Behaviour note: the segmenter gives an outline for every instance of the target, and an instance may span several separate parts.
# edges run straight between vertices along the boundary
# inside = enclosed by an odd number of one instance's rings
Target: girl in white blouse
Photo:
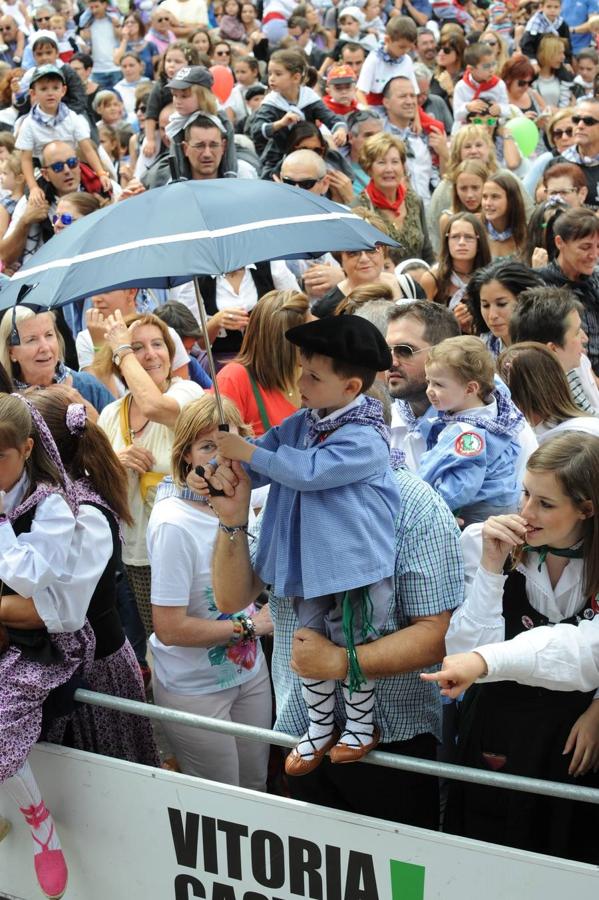
[[[52,690],[66,684],[76,672],[85,675],[93,662],[95,639],[85,616],[98,574],[79,584],[76,592],[63,589],[70,551],[77,534],[74,504],[55,445],[41,416],[22,396],[2,394],[0,398],[0,489],[2,500],[0,523],[0,782],[17,804],[32,832],[35,872],[41,889],[48,897],[61,898],[67,885],[67,869],[54,823],[44,803],[28,761],[29,752],[42,730],[42,705]]]
[[[551,438],[528,459],[520,515],[499,516],[464,531],[463,539],[466,576],[466,600],[453,614],[445,642],[449,652],[465,651],[554,624],[577,626],[598,616],[599,564],[599,438],[576,432]],[[599,788],[599,702],[591,691],[571,692],[506,683],[476,685],[465,697],[459,739],[460,763],[507,773],[567,782],[577,778],[577,783]],[[445,829],[463,835],[531,850],[596,863],[599,855],[594,838],[599,827],[599,807],[461,783],[451,790]]]

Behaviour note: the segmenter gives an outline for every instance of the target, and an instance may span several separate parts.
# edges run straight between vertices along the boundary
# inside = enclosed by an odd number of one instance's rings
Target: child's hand
[[[336,129],[332,136],[334,144],[338,147],[343,147],[347,140],[347,133],[345,128]]]
[[[144,157],[149,158],[154,156],[156,152],[156,143],[154,139],[147,136],[144,139],[142,146],[142,150]]]
[[[441,688],[441,694],[453,698],[457,698],[479,678],[484,677],[487,673],[487,666],[484,658],[476,652],[457,654],[447,657],[443,661],[442,670],[432,673],[421,673],[420,677],[422,681],[438,682]]]
[[[290,111],[288,111],[276,124],[277,129],[281,129],[287,127],[291,127],[301,121],[301,119],[299,115]]]
[[[103,191],[107,193],[112,193],[112,183],[110,177],[105,174],[100,176],[100,181]]]
[[[215,439],[218,447],[219,455],[228,459],[249,463],[254,453],[256,447],[238,435],[228,432],[219,432]]]
[[[29,197],[32,205],[39,208],[47,204],[47,202],[43,190],[37,185],[31,189]]]
[[[485,113],[487,110],[487,106],[485,102],[479,99],[478,100],[474,100],[467,104],[466,103],[466,108],[469,112],[480,113]]]
[[[489,106],[488,110],[488,114],[493,117],[499,117],[501,112],[499,105],[496,103],[494,103]]]

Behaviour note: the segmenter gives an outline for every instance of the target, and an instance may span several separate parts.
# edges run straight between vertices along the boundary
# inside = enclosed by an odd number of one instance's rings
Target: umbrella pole
[[[219,417],[220,423],[219,430],[229,430],[226,422],[222,400],[217,383],[215,365],[208,333],[207,320],[206,312],[197,277],[193,278],[195,293],[200,319],[201,327],[204,337],[207,356]]]

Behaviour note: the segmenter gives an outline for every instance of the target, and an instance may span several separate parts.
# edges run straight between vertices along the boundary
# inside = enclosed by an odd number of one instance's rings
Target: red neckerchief
[[[351,112],[358,109],[357,101],[354,99],[350,105],[343,105],[333,100],[331,96],[327,94],[323,97],[323,101],[328,108],[337,115],[345,116]]]
[[[387,197],[375,186],[371,179],[366,188],[366,192],[375,207],[391,211],[397,214],[405,198],[406,192],[406,188],[401,183],[398,187],[395,201],[389,201]]]
[[[494,75],[488,80],[482,83],[478,83],[472,79],[470,68],[467,68],[464,74],[463,79],[467,86],[471,88],[474,92],[474,100],[478,99],[483,92],[491,90],[498,84],[500,80],[498,76]]]

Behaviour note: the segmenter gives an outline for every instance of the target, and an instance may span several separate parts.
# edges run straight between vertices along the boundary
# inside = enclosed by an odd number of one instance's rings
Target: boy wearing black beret
[[[348,650],[348,671],[342,688],[347,720],[341,736],[334,723],[335,681],[302,680],[302,693],[308,708],[308,730],[286,760],[287,775],[304,775],[316,768],[329,748],[332,762],[357,762],[379,742],[379,733],[374,723],[375,680],[363,677],[354,646],[379,635],[393,601],[394,523],[400,496],[389,462],[389,431],[383,420],[381,403],[364,395],[380,371],[390,368],[390,351],[376,326],[354,315],[320,319],[288,330],[285,337],[299,348],[302,370],[299,385],[303,408],[252,443],[232,433],[221,433],[218,438],[220,456],[248,464],[254,487],[270,483],[255,563],[256,572],[278,597],[293,597],[300,625],[318,630]]]

